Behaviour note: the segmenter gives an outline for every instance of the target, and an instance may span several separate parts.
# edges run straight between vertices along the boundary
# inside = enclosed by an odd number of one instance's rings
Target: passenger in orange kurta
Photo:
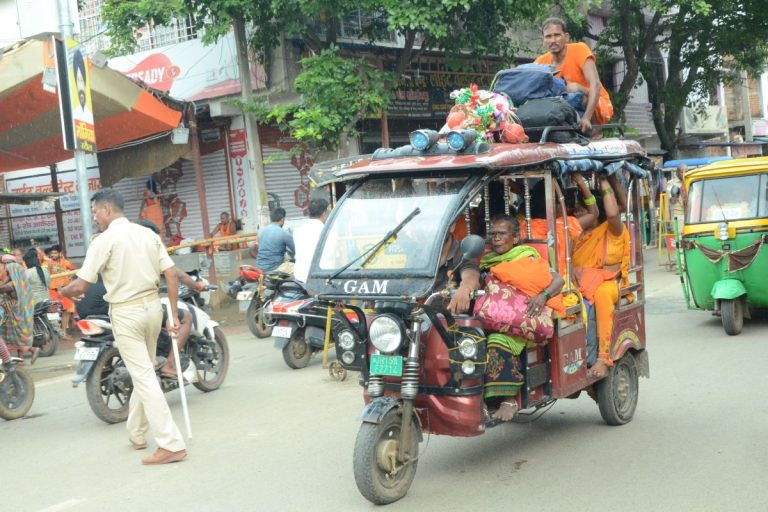
[[[61,295],[58,290],[71,282],[71,277],[52,278],[50,284],[50,295],[52,299],[62,304],[62,327],[65,331],[71,327],[71,320],[74,309],[74,303],[69,299]],[[51,276],[73,270],[75,270],[75,266],[68,260],[64,256],[59,245],[54,245],[46,250],[48,268]]]
[[[575,275],[581,292],[587,301],[595,305],[598,336],[598,361],[589,369],[593,376],[601,378],[607,374],[608,369],[613,363],[610,356],[615,305],[619,302],[619,286],[627,287],[630,259],[630,236],[621,219],[620,213],[627,203],[623,189],[614,176],[600,181],[600,192],[603,198],[604,215],[605,219],[595,228],[585,232],[575,248],[572,261]]]
[[[569,43],[570,38],[563,20],[558,18],[549,18],[544,23],[542,28],[545,46],[549,51],[536,59],[534,63],[552,65],[559,71],[557,75],[566,81],[566,92],[571,93],[582,93],[585,97],[584,112],[579,122],[580,129],[587,134],[592,128],[592,120],[599,124],[607,124],[613,115],[613,109],[608,92],[601,84],[594,56],[588,46],[583,43]]]
[[[160,227],[164,226],[164,216],[162,206],[157,195],[157,186],[156,181],[151,177],[146,183],[146,187],[139,214],[139,219],[145,219]]]

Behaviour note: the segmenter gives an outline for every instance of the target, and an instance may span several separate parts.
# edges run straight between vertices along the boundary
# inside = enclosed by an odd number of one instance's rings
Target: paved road
[[[622,427],[606,427],[590,398],[557,402],[547,414],[531,425],[505,425],[474,439],[430,437],[422,444],[418,473],[409,495],[386,510],[454,511],[477,510],[695,511],[768,510],[768,407],[764,398],[768,383],[765,368],[767,320],[749,321],[740,337],[726,337],[717,319],[701,312],[687,311],[673,275],[656,268],[652,257],[648,269],[648,334],[652,379],[641,381],[640,400],[634,421]],[[316,359],[308,369],[291,372],[268,340],[256,340],[241,332],[229,336],[233,356],[227,381],[221,389],[208,395],[187,388],[194,432],[188,459],[180,464],[144,468],[126,440],[124,425],[105,425],[90,412],[83,388],[72,389],[66,376],[37,369],[37,397],[29,418],[0,424],[6,468],[2,510],[41,511],[339,511],[376,509],[358,494],[352,475],[351,459],[362,395],[353,377],[342,383],[332,381]],[[178,422],[183,420],[177,391],[168,396]],[[66,365],[66,354],[44,364]]]

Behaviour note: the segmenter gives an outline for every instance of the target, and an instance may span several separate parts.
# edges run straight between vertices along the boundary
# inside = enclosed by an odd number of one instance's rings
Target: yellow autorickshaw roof
[[[685,173],[685,178],[686,189],[689,188],[692,181],[708,178],[718,178],[728,176],[733,176],[744,175],[768,171],[768,157],[760,157],[758,158],[745,158],[729,160],[718,162],[691,170]]]

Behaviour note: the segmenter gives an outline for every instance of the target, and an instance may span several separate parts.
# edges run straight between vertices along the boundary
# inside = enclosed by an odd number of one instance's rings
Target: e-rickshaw
[[[669,193],[665,189],[659,191],[658,203],[659,209],[657,234],[658,238],[658,253],[659,265],[664,265],[668,270],[672,270],[676,264],[676,250],[673,242],[675,238],[675,223],[670,202],[671,198]],[[662,173],[666,182],[674,178],[677,167],[682,164],[686,166],[688,171],[717,162],[733,159],[729,156],[719,156],[717,157],[701,157],[684,159],[670,160],[663,162]]]
[[[713,311],[721,317],[726,334],[737,335],[742,331],[744,318],[750,318],[751,311],[768,307],[768,286],[765,275],[768,264],[768,252],[761,248],[768,239],[768,158],[746,158],[719,162],[687,172],[685,178],[688,200],[684,224],[678,242],[678,267],[688,308]]]
[[[479,435],[499,423],[484,414],[483,386],[486,361],[486,335],[480,320],[469,314],[452,316],[435,297],[443,295],[434,290],[441,248],[452,227],[466,225],[464,232],[487,233],[491,217],[497,213],[510,213],[514,181],[520,212],[531,226],[531,187],[544,180],[549,233],[555,233],[556,209],[566,215],[566,193],[559,194],[555,208],[556,189],[566,167],[569,161],[585,160],[596,166],[646,163],[642,149],[635,141],[601,140],[587,144],[516,144],[475,142],[475,134],[460,130],[449,134],[447,142],[439,141],[436,132],[413,136],[411,145],[395,149],[382,149],[353,163],[339,164],[326,178],[344,181],[347,191],[328,218],[312,263],[307,288],[321,300],[337,303],[335,329],[337,358],[347,370],[359,371],[365,402],[354,450],[354,477],[361,495],[376,504],[391,503],[405,496],[415,476],[423,433],[466,437]],[[611,426],[631,421],[638,401],[638,376],[648,376],[649,368],[645,344],[643,264],[640,225],[638,178],[629,178],[626,223],[632,238],[631,284],[620,291],[621,300],[616,308],[611,353],[614,363],[605,378],[599,381],[587,373],[587,327],[577,289],[566,285],[576,301],[555,324],[554,336],[544,344],[529,344],[520,357],[525,383],[517,397],[520,418],[542,413],[557,399],[577,397],[582,390],[594,391],[602,417]],[[476,258],[484,248],[484,239],[469,233],[461,242],[465,259]],[[523,243],[540,242],[556,252],[557,239],[531,240],[531,232],[522,232]],[[344,307],[353,310],[359,320],[351,323],[342,312]],[[367,312],[350,303],[366,305]]]

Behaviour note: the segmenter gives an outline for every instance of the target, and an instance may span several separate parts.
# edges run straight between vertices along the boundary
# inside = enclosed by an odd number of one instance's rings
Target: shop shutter
[[[278,196],[281,205],[286,211],[286,220],[299,220],[305,218],[304,210],[296,204],[297,190],[300,198],[306,189],[302,185],[299,170],[292,165],[290,157],[281,157],[265,165],[265,179],[267,192]],[[266,160],[285,152],[276,148],[263,146],[263,156]]]
[[[209,218],[209,225],[211,229],[218,224],[220,212],[232,210],[230,200],[231,192],[229,188],[224,149],[201,157],[201,163],[206,192],[206,202]],[[181,231],[183,236],[190,239],[199,240],[204,238],[194,165],[191,161],[184,160],[181,165],[182,175],[176,184],[175,192],[180,200],[184,202],[186,207],[186,216],[181,223]],[[125,214],[131,220],[137,220],[143,195],[149,176],[124,178],[114,185],[114,189],[122,193],[126,201]]]

